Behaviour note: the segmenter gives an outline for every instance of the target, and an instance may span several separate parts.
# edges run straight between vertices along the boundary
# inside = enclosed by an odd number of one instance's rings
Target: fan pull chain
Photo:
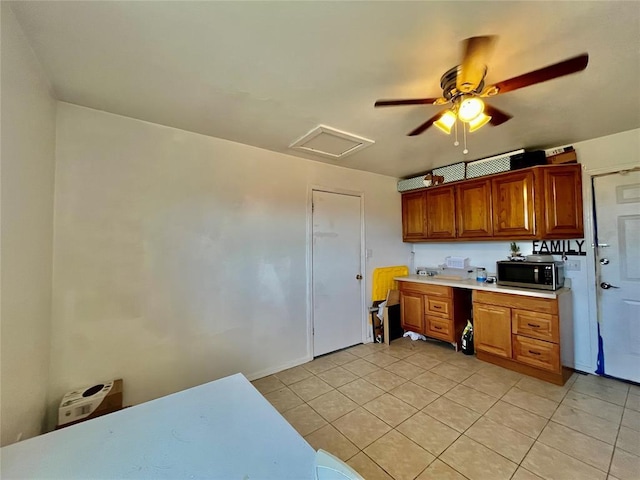
[[[456,119],[454,124],[455,136],[454,146],[459,146],[458,135],[458,120],[456,115]]]
[[[463,154],[468,154],[467,143],[466,130],[464,122],[463,124],[463,133],[464,145]]]

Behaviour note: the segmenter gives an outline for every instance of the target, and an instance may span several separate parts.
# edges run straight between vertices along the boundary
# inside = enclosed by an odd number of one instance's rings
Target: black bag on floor
[[[471,323],[468,319],[466,326],[463,331],[461,342],[462,347],[461,348],[463,353],[467,355],[474,355],[473,327]]]

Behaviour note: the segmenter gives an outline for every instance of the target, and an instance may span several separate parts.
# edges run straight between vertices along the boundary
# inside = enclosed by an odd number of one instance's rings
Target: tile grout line
[[[528,471],[522,464],[531,451],[542,434],[548,425],[551,421],[551,419],[558,409],[562,403],[562,402],[568,393],[570,389],[570,387],[564,394],[559,402],[557,406],[547,420],[544,426],[540,430],[540,431],[527,451],[523,456],[521,461],[518,464],[518,468],[522,468]],[[569,455],[571,458],[575,458]],[[541,397],[544,398],[546,397]],[[533,413],[535,412],[530,412]],[[563,453],[565,452],[560,452]],[[580,459],[575,459],[578,460]],[[517,468],[516,471],[517,473]],[[515,476],[515,471],[514,474]]]
[[[615,455],[617,442],[620,432],[622,425],[622,418],[624,415],[624,408],[626,408],[627,407],[623,407],[623,414],[620,420],[616,434],[616,437],[614,441],[611,457],[609,461],[609,464],[607,472],[607,476],[611,475],[611,468],[613,463],[613,459]],[[629,396],[629,390],[628,388],[627,393],[627,394],[625,398],[625,406]]]
[[[512,463],[516,464],[516,468],[513,473],[509,478],[512,479],[513,477],[521,466],[521,464],[524,459],[529,452],[533,445],[537,439],[534,439],[534,441],[522,458],[522,460],[521,461],[517,463],[498,452],[486,445],[482,444],[478,442],[472,438],[466,435],[466,432],[470,430],[477,422],[483,418],[488,411],[488,409],[486,413],[481,414],[479,418],[474,421],[469,427],[462,432],[458,438],[458,439],[463,435],[475,442],[495,453],[503,458],[504,458]],[[505,401],[501,399],[508,394],[507,393],[511,390],[511,389],[516,387],[517,383],[519,383],[519,379],[518,382],[510,387],[508,390],[499,397],[498,397],[496,401],[492,406],[496,404],[498,401]],[[509,402],[504,402],[508,404],[518,408],[521,408],[526,411],[529,412],[528,410],[516,405],[514,405]],[[505,425],[501,425],[503,426],[519,433],[521,433],[516,430],[509,427]],[[453,466],[449,465],[450,467],[456,471],[456,472],[460,473],[462,473],[457,470]],[[449,447],[442,452],[443,453],[451,447],[455,441],[449,446]],[[443,460],[440,460],[445,463],[447,463]],[[541,428],[541,433],[544,428],[544,426],[542,430]],[[472,388],[474,387],[470,387],[468,388]],[[484,393],[486,392],[482,392],[480,393]],[[529,413],[533,413],[535,412],[531,412]],[[461,385],[462,383],[458,384]],[[480,390],[475,390],[478,391]],[[531,438],[533,437],[528,437]]]
[[[468,478],[466,476],[457,470],[454,466],[450,465],[440,458],[440,456],[446,452],[451,446],[452,445],[471,428],[476,423],[482,418],[483,418],[486,413],[486,412],[482,413],[476,412],[473,410],[468,408],[467,406],[460,404],[454,400],[450,399],[447,397],[445,397],[446,393],[447,393],[457,386],[462,385],[465,380],[470,377],[479,372],[479,371],[483,369],[481,368],[472,372],[469,376],[462,380],[462,382],[448,378],[438,374],[437,372],[433,372],[432,370],[438,366],[443,364],[444,363],[448,363],[446,364],[451,365],[457,368],[462,368],[455,365],[454,365],[444,360],[433,366],[429,369],[425,370],[425,372],[430,372],[435,375],[439,377],[441,377],[449,381],[455,382],[456,386],[453,387],[446,392],[441,394],[437,392],[433,392],[439,395],[439,396],[431,402],[421,409],[416,412],[416,414],[423,411],[428,405],[434,402],[438,399],[442,398],[446,398],[448,400],[452,401],[457,404],[464,408],[468,409],[476,413],[479,413],[480,416],[470,425],[462,432],[456,432],[459,433],[458,437],[444,450],[438,455],[437,456],[433,455],[431,456],[434,456],[434,461],[439,460],[443,463],[451,468],[459,474],[463,476],[464,478]],[[520,380],[514,384],[515,385],[510,386],[508,390],[499,397],[497,399],[495,403],[494,401],[494,405],[504,397],[511,389],[515,387]],[[391,429],[396,431],[402,435],[410,441],[415,442],[407,437],[401,432],[396,429],[396,427],[391,426],[382,419],[379,419],[382,421],[390,427]],[[479,445],[481,445],[504,458],[509,461],[513,463],[516,463],[511,460],[505,457],[501,454],[490,448],[482,444]],[[478,392],[486,395],[491,396],[491,395],[486,394],[486,393],[476,389],[471,386],[467,386],[467,388],[470,388]],[[377,463],[373,458],[372,461],[386,472],[386,470],[378,464]],[[432,462],[424,468],[419,474],[420,475],[424,470],[428,469]],[[412,381],[404,379],[407,380],[402,384],[405,384]],[[362,448],[361,452],[368,456],[364,450]],[[432,418],[437,421],[440,421],[434,417],[431,417],[431,415],[428,415]],[[517,468],[521,465],[517,464],[516,465],[516,470],[517,472]],[[367,379],[363,377],[359,377],[361,378],[366,381],[367,381]],[[467,438],[468,438],[475,442],[476,441],[467,436]],[[385,391],[385,393],[389,393],[393,396],[394,395],[389,392]],[[365,408],[364,407],[364,406],[359,405],[359,407]],[[445,424],[443,424],[450,428],[452,428],[451,427]],[[380,367],[382,368],[386,370],[386,367]],[[375,440],[373,443],[378,440]],[[420,448],[422,448],[426,451],[423,447]],[[398,362],[394,362],[392,363],[396,363]],[[356,454],[354,456],[358,454],[356,452]],[[514,470],[514,474],[515,476],[515,472]],[[361,358],[365,359],[364,357]],[[430,452],[427,451],[429,454]],[[392,364],[387,365],[388,366]]]
[[[529,395],[534,395],[549,400],[555,401],[550,398],[527,391],[518,387],[521,380],[530,377],[522,376],[505,392],[498,397],[494,397],[481,390],[478,389],[471,385],[463,385],[464,381],[483,370],[484,368],[476,368],[470,361],[470,366],[460,365],[460,362],[450,363],[450,360],[455,360],[459,358],[448,355],[444,358],[433,355],[433,360],[439,362],[427,368],[423,368],[419,363],[414,363],[407,360],[408,358],[425,353],[425,350],[416,349],[410,353],[403,352],[397,357],[385,350],[379,351],[370,351],[364,355],[352,354],[354,358],[346,362],[338,363],[330,362],[331,366],[321,371],[314,372],[304,368],[304,364],[300,365],[310,374],[309,378],[314,377],[328,384],[332,388],[327,392],[325,392],[307,401],[299,397],[289,386],[298,382],[294,382],[288,385],[283,383],[284,387],[288,388],[298,398],[313,411],[321,417],[326,424],[309,432],[306,436],[310,435],[326,425],[330,425],[335,429],[344,437],[344,434],[334,426],[334,422],[354,411],[357,407],[363,409],[385,424],[390,430],[386,433],[362,449],[345,437],[356,448],[356,452],[346,460],[351,460],[361,452],[375,465],[393,478],[393,476],[365,452],[364,449],[392,431],[397,432],[409,441],[415,443],[413,440],[397,429],[398,426],[419,413],[427,414],[425,410],[434,402],[440,399],[451,401],[462,407],[470,410],[479,415],[464,431],[460,432],[455,429],[458,435],[454,441],[438,455],[434,455],[419,444],[415,444],[435,458],[423,469],[418,473],[418,477],[423,473],[437,460],[443,463],[465,478],[468,478],[453,466],[446,463],[441,457],[451,446],[463,436],[476,442],[466,434],[478,421],[485,417],[488,411],[499,402],[503,401],[517,408],[520,408],[535,415],[540,415],[518,405],[515,405],[503,399],[514,387]],[[339,367],[343,368],[347,364],[359,360],[364,360],[377,368],[377,371],[383,371],[402,379],[404,381],[389,390],[381,388],[383,393],[364,403],[366,404],[386,394],[390,395],[395,399],[406,405],[417,410],[411,414],[399,424],[394,426],[381,418],[374,412],[370,411],[358,402],[354,402],[357,406],[352,410],[331,421],[322,416],[319,412],[310,405],[309,402],[327,393],[334,391],[344,394],[338,389],[358,380],[362,380],[378,388],[380,388],[370,380],[365,377],[373,373],[371,372],[363,374],[353,372],[347,369],[356,378],[351,381],[341,385],[335,386],[324,381],[319,375],[326,371]],[[445,396],[448,392],[461,385],[466,387],[495,399],[492,405],[482,413],[472,409]],[[513,478],[520,467],[524,469],[522,464],[531,451],[533,447],[539,440],[543,431],[547,428],[553,417],[563,403],[570,391],[620,407],[616,403],[605,400],[592,394],[573,389],[576,379],[571,386],[565,391],[551,414],[546,420],[536,437],[528,437],[533,439],[533,442],[519,462],[515,462],[496,451],[492,448],[479,442],[479,444],[512,463],[516,464],[516,468],[514,472],[509,478]],[[418,408],[392,393],[393,390],[407,384],[413,385],[422,388],[438,396],[422,407]],[[424,386],[414,382],[415,378],[427,372],[442,378],[456,384],[444,393],[435,392]],[[460,381],[452,379],[433,371],[433,369],[443,364],[472,373]],[[423,372],[419,375],[408,378],[398,374],[388,368],[400,362],[404,362],[410,365],[420,368]],[[365,358],[376,354],[384,354],[394,358],[394,361],[387,363],[381,366],[373,362],[374,358],[370,359]],[[613,447],[612,454],[609,460],[609,465],[606,474],[610,474],[611,467],[618,437],[620,433],[622,422],[621,418],[617,426],[617,432]],[[566,425],[558,424],[566,428],[599,441],[601,440],[583,432],[574,429]],[[559,450],[560,452],[597,470],[603,472],[597,468]],[[450,428],[448,424],[442,422],[438,418],[428,415],[433,419]],[[500,377],[492,379],[490,375],[479,375],[493,380],[500,381]],[[625,405],[628,398],[631,393],[628,387],[625,398]],[[586,414],[591,415],[591,413],[578,407],[577,410]],[[519,433],[519,431],[505,425],[503,426]],[[626,406],[622,406],[624,413]],[[365,353],[360,350],[360,354]],[[488,364],[485,368],[492,365]],[[304,381],[304,379],[298,381]]]

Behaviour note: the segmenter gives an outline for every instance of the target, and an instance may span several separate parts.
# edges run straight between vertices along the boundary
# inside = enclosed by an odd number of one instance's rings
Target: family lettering
[[[585,240],[559,240],[555,241],[533,241],[533,254],[556,254],[568,256],[586,256],[586,251],[583,250]]]

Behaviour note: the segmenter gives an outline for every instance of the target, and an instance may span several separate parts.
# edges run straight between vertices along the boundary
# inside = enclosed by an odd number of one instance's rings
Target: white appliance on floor
[[[89,417],[92,413],[96,412],[101,405],[106,401],[113,389],[115,380],[103,384],[99,384],[74,390],[64,395],[61,402],[58,413],[58,427]]]

